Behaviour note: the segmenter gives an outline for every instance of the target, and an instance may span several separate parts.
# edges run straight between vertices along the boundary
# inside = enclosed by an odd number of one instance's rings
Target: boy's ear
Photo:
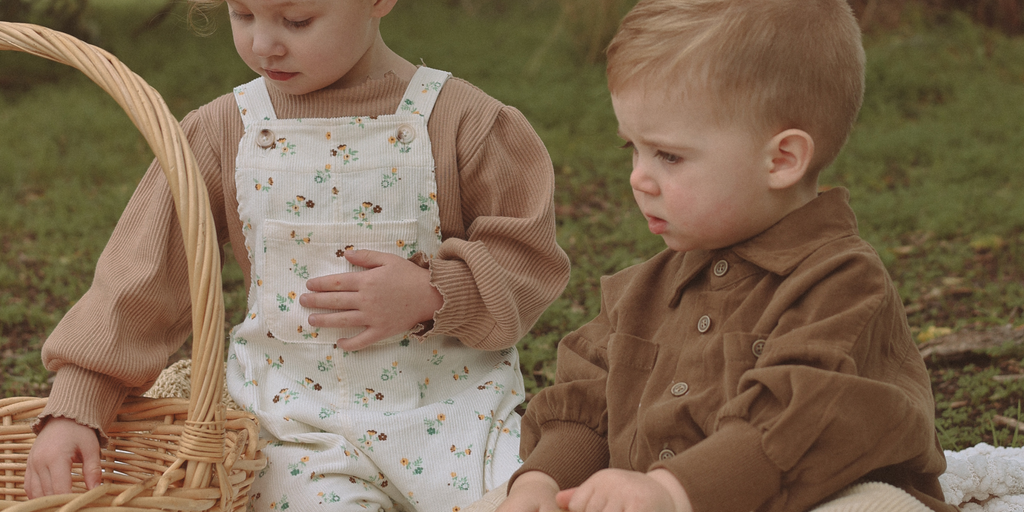
[[[807,132],[797,129],[788,129],[774,136],[769,143],[768,149],[770,153],[771,167],[769,174],[769,187],[776,190],[786,189],[800,182],[805,176],[814,155],[814,140]]]
[[[396,4],[398,0],[373,0],[372,16],[376,18],[382,18],[390,12]]]

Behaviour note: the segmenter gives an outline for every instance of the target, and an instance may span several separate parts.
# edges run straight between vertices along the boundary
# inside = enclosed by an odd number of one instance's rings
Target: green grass
[[[1024,40],[1009,38],[953,15],[934,23],[911,21],[898,28],[870,33],[865,39],[869,62],[865,105],[847,148],[821,178],[824,185],[849,187],[863,236],[881,253],[905,301],[912,328],[980,328],[1000,324],[1020,324],[1024,305],[1024,181],[1019,178],[1019,163],[1024,161],[1024,132],[1019,123],[1024,106]],[[633,203],[628,183],[629,153],[620,150],[601,64],[588,64],[576,33],[561,26],[558,3],[536,0],[508,1],[500,15],[481,10],[471,15],[443,0],[403,1],[383,22],[383,33],[393,48],[411,61],[449,70],[523,111],[547,145],[555,165],[559,242],[573,260],[570,285],[519,346],[529,393],[552,382],[555,348],[560,337],[598,314],[600,277],[641,261],[664,248],[660,238],[651,235]],[[108,97],[81,75],[34,57],[6,52],[0,56],[0,128],[6,136],[0,147],[0,356],[0,392],[5,396],[47,393],[49,376],[38,362],[38,346],[62,315],[88,287],[96,261],[123,207],[152,157],[140,136]],[[224,16],[214,17],[219,27],[210,37],[197,37],[186,27],[180,7],[174,19],[132,36],[163,4],[162,0],[94,0],[86,17],[99,45],[113,52],[163,94],[174,114],[180,117],[253,76],[235,55]],[[946,446],[963,447],[980,441],[1022,444],[1006,429],[990,423],[995,414],[1016,418],[1024,384],[991,382],[991,372],[1017,372],[1022,354],[1011,351],[979,358],[973,367],[933,365],[939,427]],[[237,321],[245,304],[238,266],[229,263],[225,276],[229,321]]]

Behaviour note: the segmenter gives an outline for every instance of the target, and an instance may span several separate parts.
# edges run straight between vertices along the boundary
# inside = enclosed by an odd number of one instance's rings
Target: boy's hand
[[[672,473],[662,468],[646,473],[616,469],[605,469],[594,474],[579,487],[559,492],[556,499],[560,508],[573,512],[692,512],[692,507],[684,489]]]
[[[547,474],[537,471],[529,471],[519,476],[513,484],[504,502],[497,508],[496,512],[555,512],[560,510],[554,498],[559,490],[558,484]]]
[[[337,310],[331,313],[313,314],[309,317],[310,325],[317,327],[367,327],[364,331],[351,338],[339,340],[339,346],[348,351],[359,350],[390,336],[405,332],[422,322],[432,319],[435,312],[443,306],[443,297],[430,282],[430,271],[396,255],[374,251],[346,251],[345,258],[354,265],[367,268],[365,272],[354,272],[317,277],[307,281],[307,288],[312,292],[300,296],[300,304],[305,307]]]
[[[82,462],[85,484],[89,490],[100,484],[102,475],[100,449],[96,431],[67,418],[50,418],[36,439],[28,457],[24,485],[24,489],[30,499],[48,495],[71,493],[71,467],[73,462]]]

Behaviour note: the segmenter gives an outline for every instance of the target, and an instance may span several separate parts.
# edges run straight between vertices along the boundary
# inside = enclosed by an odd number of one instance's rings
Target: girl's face
[[[327,87],[343,87],[357,84],[376,73],[372,49],[379,40],[379,19],[390,11],[395,0],[227,0],[234,42],[237,52],[249,67],[278,89],[289,94],[301,95]]]

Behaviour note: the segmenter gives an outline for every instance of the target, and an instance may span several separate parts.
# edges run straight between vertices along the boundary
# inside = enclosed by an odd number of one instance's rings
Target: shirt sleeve
[[[755,366],[740,376],[736,394],[719,409],[713,431],[705,439],[681,453],[653,464],[651,468],[666,468],[675,474],[687,491],[695,511],[749,511],[774,498],[784,510],[804,510],[856,480],[884,467],[908,475],[937,475],[944,470],[944,460],[935,445],[934,410],[927,371],[909,335],[899,297],[882,270],[853,255],[841,255],[794,273],[776,293],[775,305],[784,309]]]
[[[510,479],[509,487],[519,475],[528,471],[541,471],[552,477],[562,490],[578,486],[591,475],[609,466],[608,413],[606,390],[608,375],[607,342],[613,332],[605,308],[606,304],[602,304],[602,311],[597,318],[562,339],[558,345],[556,383],[537,394],[531,401],[522,422],[520,453],[525,463]]]
[[[159,163],[154,161],[142,179],[123,213],[98,261],[93,281],[89,289],[62,319],[43,345],[42,358],[47,369],[56,372],[49,400],[34,428],[40,429],[48,417],[65,417],[98,430],[105,439],[104,427],[114,420],[118,408],[126,396],[140,394],[150,387],[166,364],[168,357],[182,345],[191,331],[191,304],[187,263],[180,225],[166,179]],[[221,180],[217,177],[219,165],[196,112],[191,112],[182,122],[182,128],[199,162],[208,189],[217,227],[223,243],[226,236]]]
[[[569,276],[569,260],[556,241],[553,197],[554,175],[551,160],[540,139],[522,114],[512,107],[504,106],[488,117],[489,122],[478,129],[462,128],[459,138],[458,186],[461,214],[465,228],[464,236],[446,238],[430,265],[432,282],[444,298],[444,306],[434,315],[434,323],[428,334],[443,334],[458,337],[466,345],[487,350],[496,350],[512,346],[527,333],[542,313],[563,291]]]

